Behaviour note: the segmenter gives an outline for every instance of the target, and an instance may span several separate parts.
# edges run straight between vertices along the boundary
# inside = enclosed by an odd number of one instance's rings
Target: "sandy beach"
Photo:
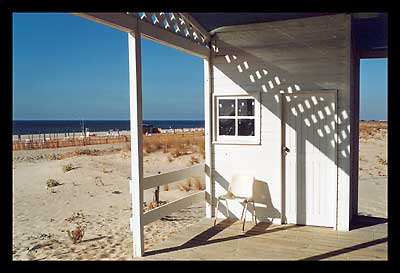
[[[13,222],[13,258],[17,260],[59,260],[132,259],[132,237],[129,225],[131,214],[131,197],[128,183],[130,176],[130,151],[127,143],[114,144],[81,146],[52,149],[14,151],[13,168],[14,179]],[[145,226],[145,249],[164,239],[172,233],[176,232],[194,223],[204,215],[204,205],[195,205]],[[144,155],[144,175],[148,176],[184,168],[203,161],[201,153],[195,153],[174,157],[169,153],[157,151]],[[194,193],[200,189],[187,187],[189,181],[183,180],[168,185],[168,192],[161,186],[160,201],[169,202],[184,196]],[[87,226],[82,243],[73,244],[66,231],[73,230],[78,224]],[[145,190],[144,201],[148,204],[153,200],[154,190]],[[58,181],[61,185],[46,189],[46,181],[51,178]],[[70,156],[77,151],[91,151],[102,155],[86,155]],[[64,172],[63,167],[71,163],[74,169]],[[204,184],[204,178],[197,178],[199,182]],[[66,158],[58,159],[64,155]],[[186,186],[187,191],[181,187]]]
[[[52,149],[22,150],[13,152],[13,260],[130,260],[132,256],[132,236],[130,231],[129,220],[132,214],[131,207],[131,199],[128,182],[130,178],[130,157],[129,142],[99,145],[79,146]],[[387,218],[387,134],[386,123],[375,125],[371,123],[370,127],[361,126],[360,155],[359,210],[361,214]],[[204,154],[197,148],[181,151],[160,149],[155,142],[145,146],[144,161],[144,177],[187,167],[204,161]],[[167,238],[172,234],[189,227],[205,216],[205,204],[199,204],[185,209],[145,226],[145,250]],[[168,202],[200,190],[204,187],[204,176],[190,180],[178,181],[165,187],[161,187],[160,200]],[[66,230],[72,230],[79,224],[87,227],[81,243],[73,244]],[[146,190],[144,202],[149,205],[153,199],[153,190]],[[48,179],[55,179],[60,185],[46,188]]]
[[[387,218],[387,167],[388,163],[387,158],[387,152],[388,148],[387,143],[387,122],[360,122],[360,142],[359,165],[359,213],[364,215]]]

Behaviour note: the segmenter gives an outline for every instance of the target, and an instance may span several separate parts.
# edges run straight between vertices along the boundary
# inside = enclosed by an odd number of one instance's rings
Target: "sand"
[[[130,157],[127,143],[96,145],[81,147],[70,147],[55,149],[13,151],[13,260],[132,260],[132,236],[130,231],[129,220],[131,216],[131,197],[128,184],[130,173]],[[379,217],[387,217],[387,143],[386,130],[380,130],[371,136],[361,138],[360,143],[359,213]],[[145,250],[197,222],[205,216],[205,204],[203,203],[182,210],[162,219],[145,226]],[[191,166],[191,157],[195,156],[203,160],[200,154],[183,155],[171,160],[169,153],[153,152],[144,156],[144,175],[147,176]],[[169,185],[169,190],[160,192],[160,199],[169,202],[186,195],[194,193],[198,190],[181,191],[178,186],[185,181],[180,181]],[[65,231],[74,229],[79,224],[87,226],[82,242],[74,245]],[[66,154],[80,149],[101,150],[105,154],[99,155],[82,155],[57,159],[51,154]],[[46,182],[48,178],[56,179],[61,185],[46,189]],[[147,190],[144,197],[147,204],[153,200],[153,190]],[[75,168],[67,172],[63,172],[63,166],[70,164]]]
[[[387,218],[387,129],[382,130],[382,129],[368,137],[362,136],[359,143],[360,147],[359,162],[359,207],[358,212],[363,215]]]
[[[14,151],[13,172],[14,176],[13,225],[13,260],[104,260],[111,259],[123,260],[132,258],[132,239],[129,222],[132,212],[128,182],[130,175],[130,159],[126,142],[112,145],[94,145],[82,147],[71,147],[56,149],[58,155],[80,149],[99,149],[108,153],[98,156],[83,155],[57,160],[50,160],[46,157],[56,151],[49,149],[21,151]],[[199,220],[204,214],[204,204],[182,210],[162,219],[145,226],[145,249]],[[191,166],[191,155],[181,156],[170,162],[167,154],[157,152],[144,156],[144,175],[146,176]],[[185,181],[181,181],[169,185],[169,190],[160,192],[160,200],[169,202],[186,195],[196,193],[195,189],[186,192],[178,189],[178,185]],[[65,230],[73,230],[78,224],[85,224],[87,228],[81,243],[73,244]],[[46,189],[46,182],[48,178],[56,179],[61,185]],[[153,190],[146,190],[145,200],[148,204],[153,199]],[[71,163],[76,168],[67,172],[63,172],[63,166]]]

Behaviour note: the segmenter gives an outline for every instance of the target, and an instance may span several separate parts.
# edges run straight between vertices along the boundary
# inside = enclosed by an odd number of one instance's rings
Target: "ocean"
[[[18,135],[46,133],[82,132],[82,121],[78,120],[13,120],[13,135]],[[84,120],[84,127],[89,129],[90,132],[114,130],[130,130],[130,120]],[[157,128],[167,129],[170,128],[174,129],[183,128],[204,128],[204,120],[143,120],[143,124],[150,124]]]

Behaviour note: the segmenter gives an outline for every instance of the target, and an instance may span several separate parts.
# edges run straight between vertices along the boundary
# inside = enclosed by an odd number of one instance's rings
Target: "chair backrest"
[[[229,189],[229,190],[234,196],[246,198],[252,198],[253,194],[253,188],[254,180],[255,180],[254,176],[240,175],[234,175],[230,184]]]

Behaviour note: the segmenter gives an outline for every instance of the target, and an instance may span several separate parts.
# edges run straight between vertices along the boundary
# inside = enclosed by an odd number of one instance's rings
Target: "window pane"
[[[238,135],[241,136],[254,136],[254,121],[256,120],[252,119],[238,119]]]
[[[254,99],[238,99],[238,115],[241,116],[254,116],[254,113],[255,103]]]
[[[219,135],[235,135],[235,119],[219,119]]]
[[[218,104],[219,110],[219,116],[235,116],[235,100],[233,99],[219,99],[219,106]]]

